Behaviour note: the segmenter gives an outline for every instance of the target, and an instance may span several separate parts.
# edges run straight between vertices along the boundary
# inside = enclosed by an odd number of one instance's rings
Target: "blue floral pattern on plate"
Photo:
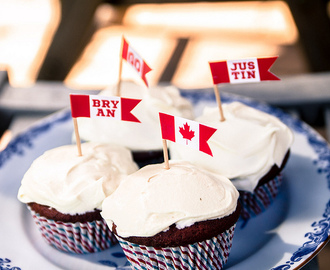
[[[3,258],[5,259],[0,258],[0,270],[21,270],[21,268],[13,266],[11,266],[11,260],[6,258]]]
[[[68,121],[71,117],[71,112],[67,111],[63,113],[60,113],[50,121],[43,122],[38,125],[32,127],[26,132],[19,135],[0,153],[0,169],[4,163],[8,161],[13,154],[20,155],[24,155],[25,149],[33,147],[33,141],[40,135],[48,131],[58,123]]]

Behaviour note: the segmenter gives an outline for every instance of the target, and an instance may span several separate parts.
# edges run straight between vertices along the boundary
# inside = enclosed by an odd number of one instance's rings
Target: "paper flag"
[[[145,77],[148,72],[152,70],[146,63],[138,53],[129,45],[127,41],[126,41],[124,37],[123,39],[122,58],[126,60],[136,71],[140,76],[148,88],[148,83],[146,77]]]
[[[107,118],[125,121],[140,122],[131,112],[134,108],[142,99],[133,99],[114,96],[85,95],[75,94],[70,94],[71,109],[71,113],[73,118],[81,117],[96,118]]]
[[[275,61],[279,57],[275,57],[263,58],[253,58],[249,59],[237,60],[214,62],[209,63],[211,71],[214,84],[225,83],[246,83],[263,81],[270,80],[281,80],[268,70]]]
[[[203,152],[212,156],[213,156],[210,148],[207,142],[217,129],[209,127],[194,121],[171,115],[163,113],[159,113],[160,120],[161,126],[162,138],[174,142],[185,145]]]

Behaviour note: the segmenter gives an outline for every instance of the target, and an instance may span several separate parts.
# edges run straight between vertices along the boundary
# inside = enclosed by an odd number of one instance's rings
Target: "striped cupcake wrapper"
[[[159,248],[135,244],[127,241],[117,236],[120,244],[128,260],[133,268],[137,270],[147,270],[156,269],[165,270],[169,269],[202,270],[212,269],[219,270],[226,264],[230,251],[232,245],[232,241],[236,224],[234,224],[231,228],[211,239],[184,246],[175,247]]]
[[[245,191],[239,191],[240,195],[239,199],[241,206],[241,216],[245,221],[263,212],[271,205],[278,194],[282,183],[282,175],[280,174],[273,179],[257,188],[253,193]]]
[[[37,226],[43,238],[49,244],[60,250],[67,252],[81,254],[92,253],[104,250],[118,243],[116,238],[109,229],[105,221],[103,220],[98,220],[90,222],[81,222],[71,223],[51,220],[39,215],[39,214],[32,210],[28,207]]]

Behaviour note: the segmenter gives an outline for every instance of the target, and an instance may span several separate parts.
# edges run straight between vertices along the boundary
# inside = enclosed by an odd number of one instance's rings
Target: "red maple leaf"
[[[184,127],[179,127],[179,131],[183,137],[183,138],[187,140],[186,144],[187,142],[188,144],[188,140],[192,141],[191,140],[195,135],[195,131],[190,130],[190,126],[189,126],[186,121],[186,123],[182,126]]]

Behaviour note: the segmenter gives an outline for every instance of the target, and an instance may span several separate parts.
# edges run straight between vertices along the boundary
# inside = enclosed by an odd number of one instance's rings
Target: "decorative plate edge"
[[[21,270],[21,268],[20,267],[12,266],[10,265],[11,261],[10,259],[6,258],[0,258],[0,269],[3,270]]]
[[[21,156],[24,155],[26,148],[33,148],[33,141],[35,138],[51,129],[52,127],[58,123],[64,122],[71,118],[71,114],[70,111],[65,111],[60,113],[53,115],[53,117],[48,118],[44,121],[42,121],[33,126],[25,132],[20,134],[12,141],[8,145],[4,150],[0,152],[0,168],[7,162],[11,159],[12,156],[16,154]]]

